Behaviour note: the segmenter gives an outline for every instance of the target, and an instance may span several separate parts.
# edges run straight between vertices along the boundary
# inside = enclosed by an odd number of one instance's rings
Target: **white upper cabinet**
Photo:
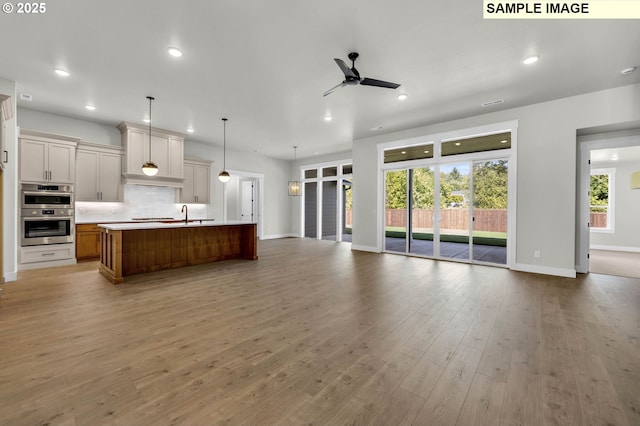
[[[117,202],[123,200],[122,177],[122,153],[120,148],[114,148],[83,143],[79,145],[77,153],[76,168],[76,201],[104,201]]]
[[[20,181],[39,183],[43,182],[58,183],[74,183],[75,177],[75,152],[78,139],[35,132],[22,129],[20,139]]]
[[[184,178],[184,140],[186,135],[159,129],[152,128],[151,141],[149,141],[149,129],[137,124],[123,121],[118,127],[121,132],[125,158],[123,174],[128,183],[182,187]],[[151,177],[142,174],[141,166],[150,159],[158,166],[158,174]]]
[[[184,185],[180,192],[178,202],[185,203],[197,203],[206,204],[210,203],[210,162],[191,160],[184,160]]]

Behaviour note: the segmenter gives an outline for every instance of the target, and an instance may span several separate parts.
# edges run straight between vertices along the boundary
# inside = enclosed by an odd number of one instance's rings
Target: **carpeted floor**
[[[640,278],[640,253],[636,253],[615,251],[598,250],[590,249],[590,255],[589,272],[594,273],[635,278]]]

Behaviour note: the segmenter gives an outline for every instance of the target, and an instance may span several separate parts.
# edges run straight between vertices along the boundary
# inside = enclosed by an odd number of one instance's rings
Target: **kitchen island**
[[[229,221],[217,223],[196,220],[188,223],[183,222],[163,223],[131,223],[99,224],[101,245],[99,271],[114,284],[122,283],[125,276],[155,271],[237,258],[257,260],[257,224],[238,221]]]

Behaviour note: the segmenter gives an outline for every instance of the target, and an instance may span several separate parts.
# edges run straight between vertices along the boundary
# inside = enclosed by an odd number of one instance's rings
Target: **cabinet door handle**
[[[8,163],[8,151],[5,150],[4,153],[4,163]]]
[[[56,254],[54,253],[42,253],[42,256],[53,256]]]

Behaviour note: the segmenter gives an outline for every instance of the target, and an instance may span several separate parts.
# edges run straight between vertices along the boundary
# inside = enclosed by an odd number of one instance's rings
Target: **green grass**
[[[506,247],[506,233],[502,232],[480,231],[474,231],[473,236],[473,243],[481,245],[499,246]],[[447,242],[468,243],[469,241],[468,235],[444,234],[440,234],[440,241]],[[406,229],[401,227],[386,227],[385,235],[388,237],[397,238],[405,238],[406,234]],[[424,233],[414,232],[412,235],[413,239],[422,240],[433,240],[433,233]]]

